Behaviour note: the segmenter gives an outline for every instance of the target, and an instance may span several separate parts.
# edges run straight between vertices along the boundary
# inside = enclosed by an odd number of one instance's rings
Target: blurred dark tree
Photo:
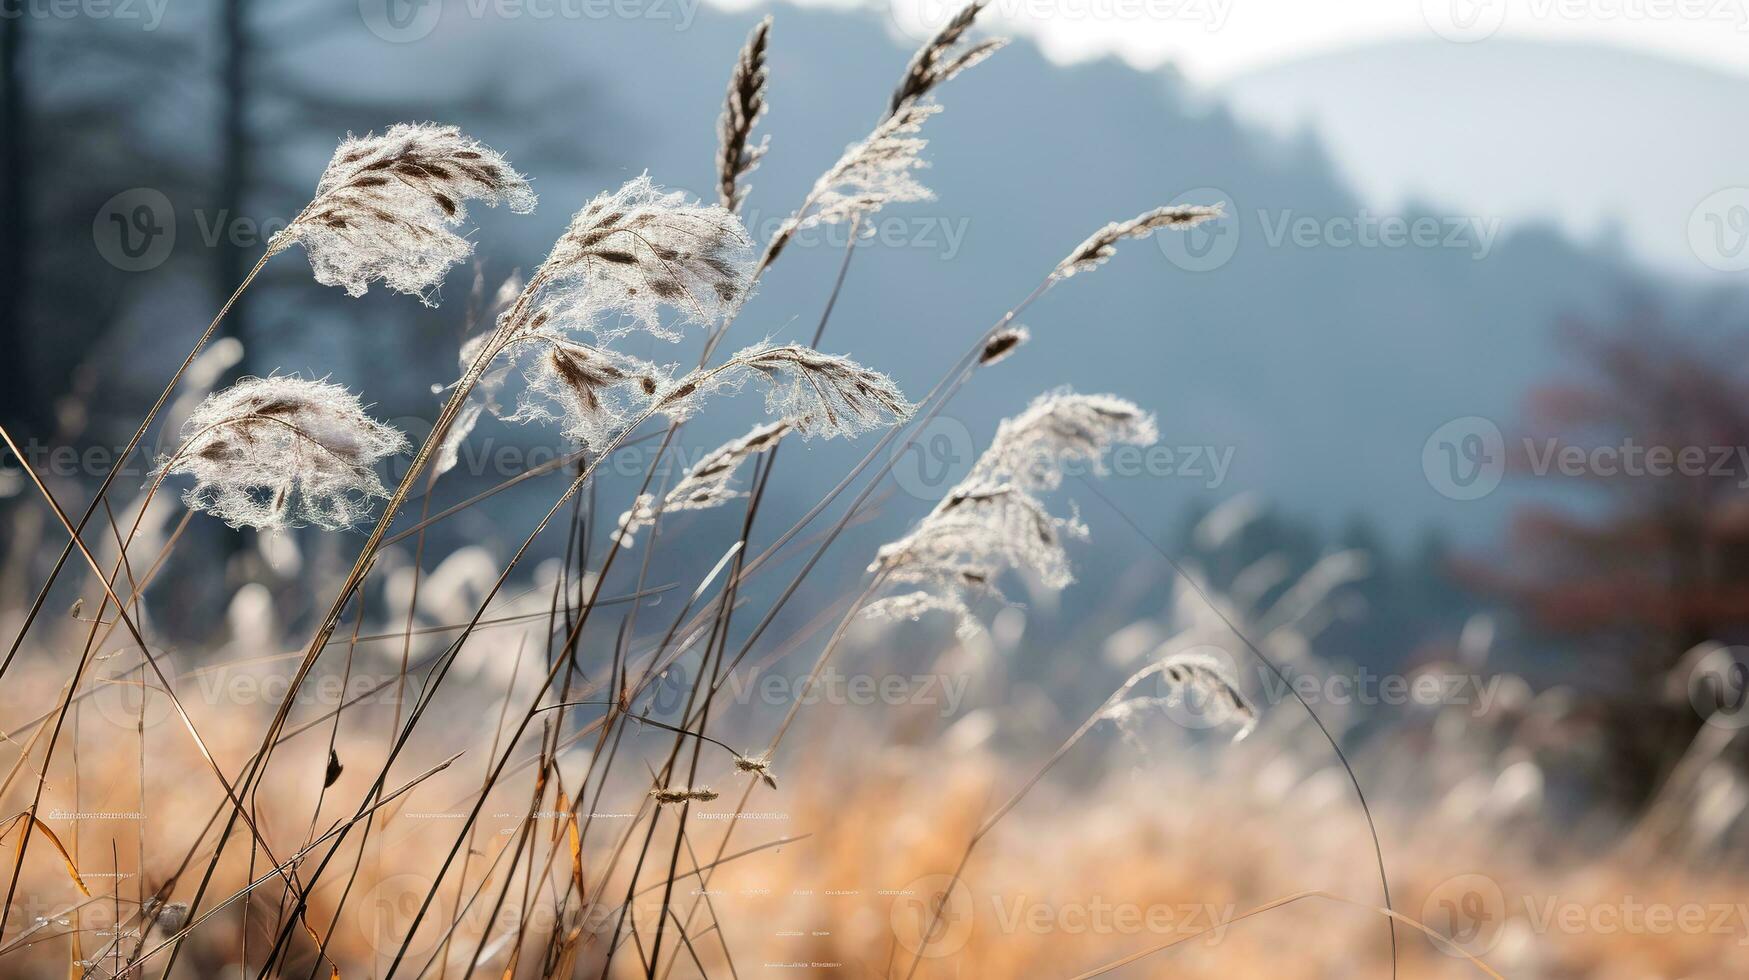
[[[1507,472],[1552,494],[1548,500],[1521,509],[1512,523],[1505,561],[1466,561],[1466,573],[1516,606],[1528,629],[1576,647],[1594,695],[1607,703],[1617,788],[1631,800],[1643,800],[1683,754],[1703,720],[1683,695],[1685,680],[1672,674],[1685,653],[1706,640],[1739,644],[1749,637],[1749,420],[1749,328],[1722,333],[1715,324],[1678,323],[1646,303],[1629,303],[1613,323],[1566,321],[1559,332],[1580,368],[1573,378],[1540,386],[1528,397],[1522,431],[1506,438]]]
[[[27,79],[21,63],[26,51],[27,20],[23,15],[23,0],[0,0],[0,269],[6,270],[8,286],[0,291],[0,337],[12,342],[27,335],[24,327],[30,306],[32,273],[29,260],[30,217],[26,203],[30,198],[31,169],[28,165],[31,142],[30,122],[27,112]],[[30,403],[30,377],[25,357],[7,357],[0,369],[0,423],[15,425],[26,421]]]

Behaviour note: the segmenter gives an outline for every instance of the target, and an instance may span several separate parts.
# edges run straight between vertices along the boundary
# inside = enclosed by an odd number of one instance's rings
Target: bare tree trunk
[[[23,0],[0,0],[0,101],[0,269],[4,269],[8,284],[0,293],[0,342],[6,343],[15,354],[0,359],[0,420],[31,432],[38,417],[31,384],[32,336],[29,327],[32,299],[29,256],[31,175],[30,165],[31,139],[27,100],[28,80],[24,63],[28,19]]]

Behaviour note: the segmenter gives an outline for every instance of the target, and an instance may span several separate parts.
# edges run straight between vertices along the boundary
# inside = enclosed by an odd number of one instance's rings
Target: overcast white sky
[[[1052,57],[1068,61],[1112,52],[1145,69],[1170,61],[1194,81],[1212,86],[1250,70],[1298,57],[1385,39],[1444,37],[1454,43],[1485,43],[1488,38],[1554,39],[1610,44],[1674,57],[1736,73],[1749,74],[1749,0],[992,0],[984,17],[994,27],[1035,37]],[[893,0],[892,18],[903,33],[922,38],[960,6],[962,0]],[[799,0],[804,3],[844,6],[859,0]],[[719,0],[724,6],[745,7],[755,0]]]

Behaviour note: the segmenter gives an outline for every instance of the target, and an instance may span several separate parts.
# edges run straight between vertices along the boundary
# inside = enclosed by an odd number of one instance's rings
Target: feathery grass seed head
[[[640,327],[665,340],[679,340],[679,332],[660,323],[658,312],[664,306],[680,311],[682,322],[710,324],[733,311],[751,285],[750,238],[738,217],[723,206],[690,201],[680,192],[664,192],[643,174],[614,191],[601,193],[578,211],[535,277],[548,291],[543,309],[561,330],[589,329],[605,340]],[[610,313],[624,314],[631,322],[603,322]]]
[[[923,97],[961,72],[983,61],[1008,43],[1006,38],[990,38],[961,48],[961,43],[978,15],[986,5],[987,0],[975,0],[961,10],[915,53],[891,99],[888,113],[895,113],[907,102]]]
[[[282,528],[310,524],[331,529],[350,526],[366,516],[370,500],[388,495],[374,468],[383,458],[408,448],[402,433],[367,416],[357,397],[338,385],[289,377],[246,378],[226,390],[207,396],[182,425],[182,447],[161,464],[163,472],[194,476],[196,483],[184,497],[189,507],[215,514],[233,527]]]
[[[1096,268],[1115,254],[1115,245],[1125,239],[1143,239],[1162,229],[1186,229],[1223,216],[1223,207],[1218,204],[1211,206],[1189,205],[1160,207],[1127,221],[1110,223],[1097,231],[1060,262],[1052,274],[1052,281],[1059,281]]]
[[[659,510],[652,494],[640,494],[630,509],[621,515],[616,535],[621,547],[630,547],[634,542],[636,531],[654,521],[659,512],[701,510],[714,508],[746,495],[734,489],[731,482],[742,464],[756,455],[774,448],[793,427],[785,419],[758,425],[747,434],[725,444],[703,457],[689,469],[666,495]]]
[[[756,169],[768,146],[769,136],[756,143],[751,141],[752,131],[766,110],[765,95],[767,80],[765,53],[772,17],[766,16],[755,26],[741,50],[731,75],[723,113],[719,121],[718,187],[720,203],[731,212],[738,211],[748,189],[742,179]]]
[[[319,181],[314,198],[304,211],[270,241],[270,252],[300,243],[308,253],[317,282],[343,287],[352,297],[364,294],[372,281],[381,281],[394,290],[418,296],[428,305],[435,305],[434,292],[449,267],[470,255],[472,244],[452,230],[466,219],[466,202],[472,198],[494,206],[502,202],[518,214],[532,211],[536,200],[526,180],[498,152],[461,133],[456,127],[428,124],[397,124],[380,135],[350,136],[340,144]]]
[[[980,366],[987,366],[995,364],[1005,359],[1021,346],[1030,340],[1030,331],[1023,325],[1017,325],[1000,330],[992,335],[981,350],[978,361]]]
[[[734,760],[734,764],[738,772],[757,774],[760,778],[769,788],[776,789],[777,785],[775,778],[770,772],[771,761],[768,757],[737,756]]]

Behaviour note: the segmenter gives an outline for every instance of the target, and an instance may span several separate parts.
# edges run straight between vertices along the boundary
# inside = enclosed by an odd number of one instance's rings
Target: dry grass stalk
[[[703,457],[691,467],[664,497],[659,508],[653,494],[640,494],[631,508],[620,516],[616,539],[622,548],[632,546],[637,531],[655,521],[660,513],[711,509],[746,495],[732,487],[731,481],[744,462],[775,447],[785,434],[793,430],[789,422],[781,420],[759,425],[745,435],[727,443]]]
[[[891,99],[889,113],[896,113],[905,103],[928,96],[936,87],[986,59],[1008,43],[1007,38],[991,38],[960,48],[961,43],[978,15],[986,5],[986,0],[976,0],[962,9],[932,38],[915,53]]]
[[[777,789],[777,783],[770,771],[771,760],[764,756],[737,756],[734,760],[735,769],[739,772],[757,774],[762,782],[772,789]]]
[[[1125,239],[1144,239],[1161,229],[1183,230],[1223,216],[1223,207],[1217,204],[1212,206],[1190,205],[1159,207],[1127,221],[1109,223],[1093,234],[1061,262],[1053,274],[1053,280],[1060,280],[1094,269],[1115,254],[1115,245]]]
[[[752,30],[740,52],[730,78],[724,109],[719,121],[718,187],[720,204],[732,212],[738,211],[748,190],[743,179],[756,168],[768,149],[769,137],[764,137],[757,143],[751,142],[752,132],[766,110],[765,93],[768,78],[764,55],[773,18],[766,16]]]
[[[710,788],[654,788],[648,792],[658,805],[669,805],[693,802],[708,802],[716,800],[720,794]]]

